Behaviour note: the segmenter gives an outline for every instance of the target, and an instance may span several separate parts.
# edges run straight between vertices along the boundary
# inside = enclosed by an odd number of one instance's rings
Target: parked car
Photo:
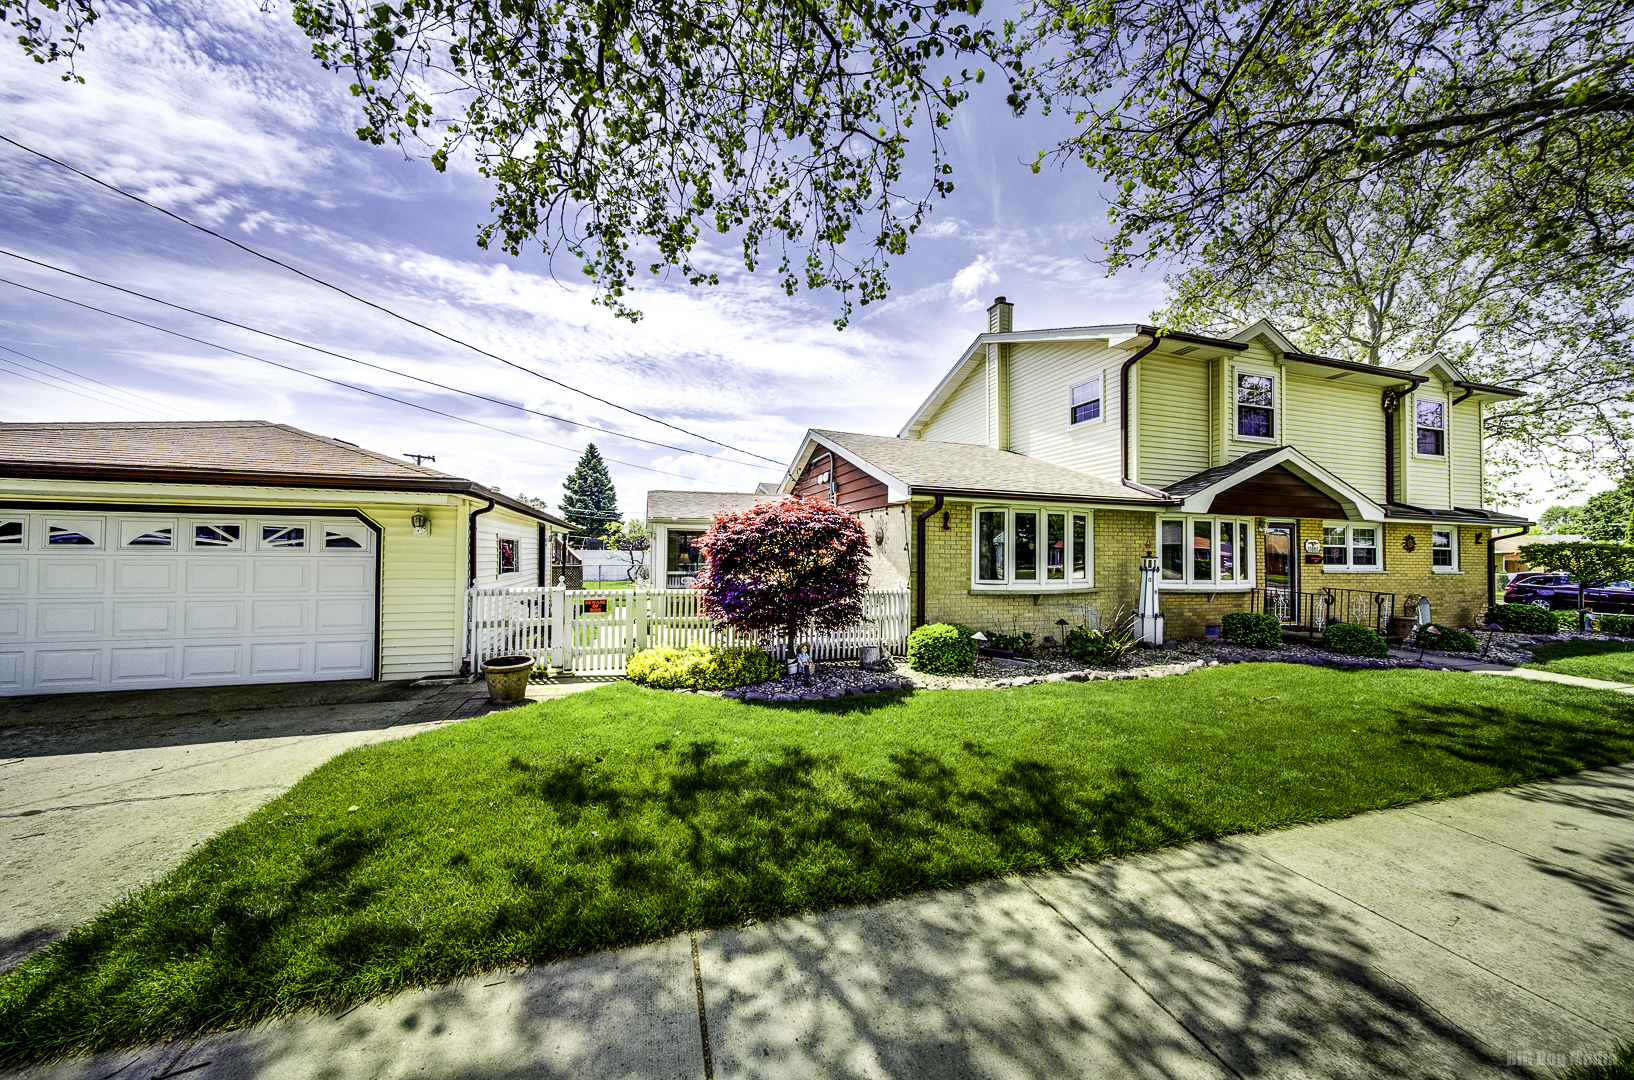
[[[1576,610],[1578,603],[1578,585],[1572,582],[1564,574],[1530,573],[1517,576],[1505,589],[1505,602],[1524,603],[1555,610]],[[1609,613],[1634,613],[1634,582],[1616,581],[1591,584],[1584,592],[1583,601],[1588,610]]]

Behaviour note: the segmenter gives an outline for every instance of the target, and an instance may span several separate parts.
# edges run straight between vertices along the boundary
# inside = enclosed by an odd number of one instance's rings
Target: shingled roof
[[[649,520],[711,521],[721,511],[746,509],[760,502],[773,501],[783,497],[776,493],[745,493],[680,490],[651,490],[647,497],[647,516]]]
[[[257,486],[453,492],[489,498],[527,515],[567,527],[567,522],[469,480],[286,425],[262,421],[191,421],[183,422],[108,422],[0,423],[0,477],[143,482],[239,484]]]

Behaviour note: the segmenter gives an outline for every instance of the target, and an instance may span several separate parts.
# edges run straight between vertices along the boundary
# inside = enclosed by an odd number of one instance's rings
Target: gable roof
[[[766,493],[717,492],[686,490],[650,490],[647,497],[646,510],[647,520],[712,521],[719,512],[745,509],[762,502],[773,501],[784,497],[776,492]]]
[[[1229,463],[1203,471],[1169,485],[1167,492],[1183,499],[1182,513],[1208,514],[1216,495],[1256,475],[1280,466],[1338,503],[1351,520],[1382,520],[1386,515],[1385,507],[1328,471],[1292,446],[1275,446],[1240,457]]]
[[[263,421],[136,422],[0,423],[0,477],[295,487],[459,493],[492,500],[512,510],[567,529],[569,522],[474,482],[290,426]]]
[[[1010,452],[979,445],[813,429],[808,431],[789,475],[797,475],[816,446],[840,451],[858,466],[886,484],[893,503],[916,493],[1072,500],[1156,506],[1169,505],[1172,501],[1130,488],[1111,480]]]

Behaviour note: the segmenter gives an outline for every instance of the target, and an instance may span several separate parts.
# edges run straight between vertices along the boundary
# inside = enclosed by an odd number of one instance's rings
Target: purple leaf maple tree
[[[864,526],[856,517],[827,500],[790,497],[719,515],[700,543],[707,563],[695,587],[703,592],[700,609],[707,618],[745,633],[764,635],[784,633],[791,656],[799,634],[807,628],[819,634],[839,631],[863,619],[862,599],[867,587],[869,542]]]

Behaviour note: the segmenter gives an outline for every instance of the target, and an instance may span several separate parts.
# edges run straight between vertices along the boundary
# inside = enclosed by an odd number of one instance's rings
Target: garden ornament
[[[1431,622],[1431,609],[1429,600],[1427,596],[1421,595],[1418,599],[1418,621],[1420,626],[1428,626]]]
[[[1164,620],[1158,601],[1158,583],[1159,561],[1149,551],[1141,560],[1139,598],[1134,626],[1137,640],[1151,646],[1162,646],[1165,637]]]

